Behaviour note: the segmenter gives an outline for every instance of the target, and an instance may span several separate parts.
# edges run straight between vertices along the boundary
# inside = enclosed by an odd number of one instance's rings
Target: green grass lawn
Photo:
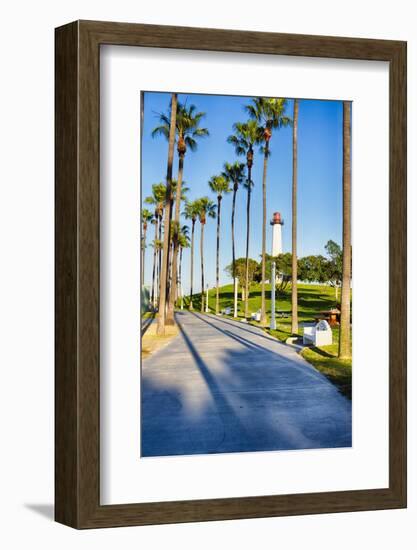
[[[154,316],[154,313],[150,311],[148,311],[146,312],[141,315],[141,319],[144,320]]]
[[[333,288],[325,285],[314,285],[300,284],[298,286],[299,322],[313,322],[315,317],[322,311],[327,310],[336,305],[335,292]],[[291,311],[291,285],[283,293],[276,293],[276,311],[286,312],[289,316]],[[249,312],[253,313],[259,310],[261,306],[261,285],[253,285],[251,289],[249,301]],[[233,285],[227,285],[220,288],[220,310],[229,307],[233,307]],[[276,336],[283,340],[291,336],[291,316],[277,320],[278,324],[278,329]],[[215,307],[216,289],[209,289],[209,308],[211,312],[215,312]],[[271,308],[270,293],[270,285],[265,285],[266,291],[266,311],[269,320]],[[238,317],[244,318],[244,305],[239,292],[238,311]],[[201,298],[200,294],[195,294],[193,301],[194,308],[199,311],[201,303]],[[189,298],[185,298],[185,303],[187,308]]]
[[[333,328],[333,345],[319,348],[309,347],[302,350],[301,354],[305,359],[334,383],[344,395],[351,398],[351,385],[352,369],[351,360],[342,360],[337,357],[338,350],[339,328]],[[335,289],[325,285],[316,285],[298,284],[299,323],[308,322],[314,322],[315,318],[322,312],[336,306]],[[291,285],[284,292],[276,293],[276,311],[288,313],[288,318],[277,318],[277,329],[272,332],[269,328],[263,329],[273,336],[284,342],[291,336],[302,336],[302,326],[297,334],[291,334]],[[229,307],[233,308],[233,285],[227,285],[220,288],[220,310]],[[261,306],[261,285],[254,285],[251,289],[249,303],[249,314],[253,313],[259,310]],[[209,289],[209,308],[211,313],[215,312],[216,289]],[[266,306],[268,321],[271,312],[270,285],[266,285]],[[238,311],[238,318],[244,318],[244,305],[239,292]],[[201,294],[195,294],[193,301],[194,310],[199,311],[201,304]],[[188,307],[188,298],[185,298],[184,307]],[[257,322],[251,320],[252,325],[259,326]]]

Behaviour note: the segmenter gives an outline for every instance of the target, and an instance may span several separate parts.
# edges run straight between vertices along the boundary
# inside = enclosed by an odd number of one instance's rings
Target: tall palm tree
[[[235,123],[233,127],[234,133],[227,138],[227,141],[235,146],[235,151],[238,156],[245,155],[247,162],[247,178],[245,184],[247,191],[247,207],[246,211],[247,217],[246,240],[245,284],[245,318],[248,319],[249,315],[249,251],[250,229],[250,213],[251,193],[253,185],[252,176],[252,170],[254,154],[253,146],[259,142],[260,136],[259,128],[256,120],[250,120],[245,123]]]
[[[143,208],[141,213],[142,227],[141,251],[141,285],[145,284],[144,283],[144,277],[145,269],[144,271],[145,262],[145,258],[146,238],[148,223],[153,219],[153,215],[147,208]]]
[[[220,238],[221,209],[221,202],[224,194],[229,193],[231,190],[229,186],[229,182],[222,174],[217,176],[213,176],[209,181],[209,186],[212,192],[217,195],[217,233],[216,256],[216,315],[220,314],[219,313],[219,260]]]
[[[151,301],[154,307],[156,307],[158,296],[158,292],[160,280],[160,273],[158,265],[156,258],[159,254],[163,247],[163,243],[160,239],[155,239],[152,243],[154,250],[154,259],[152,277],[152,290]]]
[[[181,200],[182,195],[181,190],[183,175],[184,158],[188,147],[192,151],[197,150],[197,138],[205,137],[209,135],[207,128],[200,127],[201,120],[205,117],[205,112],[197,112],[195,105],[186,106],[186,103],[178,103],[176,122],[177,150],[179,162],[176,190],[175,213],[174,220],[179,223]],[[172,281],[167,314],[167,322],[173,323],[175,297],[177,285],[177,269],[178,243],[175,239],[172,260]],[[152,136],[162,135],[168,138],[170,125],[169,117],[163,113],[159,115],[160,125],[155,128],[152,132]]]
[[[156,303],[155,296],[155,283],[156,267],[157,249],[156,245],[158,234],[158,218],[154,217],[151,223],[153,224],[155,228],[155,232],[154,239],[152,243],[153,251],[153,260],[152,277],[151,300],[151,302],[155,308]]]
[[[166,180],[166,201],[167,203],[165,208],[164,223],[163,258],[160,280],[159,305],[159,311],[157,329],[157,335],[161,336],[165,336],[166,304],[166,293],[169,259],[170,237],[169,233],[170,229],[171,209],[172,205],[171,200],[172,191],[171,187],[172,181],[172,169],[174,153],[177,109],[177,94],[172,92],[171,105],[171,110],[169,124],[168,147],[167,173]]]
[[[224,165],[224,169],[222,175],[225,179],[233,183],[233,190],[232,209],[231,218],[232,240],[232,264],[233,278],[235,278],[235,249],[234,226],[236,195],[240,184],[242,184],[244,180],[245,170],[245,165],[237,161],[232,164],[226,162]]]
[[[179,237],[178,236],[179,244],[179,259],[178,278],[177,276],[179,293],[181,298],[181,309],[183,309],[183,301],[182,278],[182,262],[183,248],[190,248],[189,227],[185,225],[181,227]]]
[[[154,215],[157,222],[155,230],[155,240],[157,239],[162,242],[162,222],[164,211],[166,204],[166,199],[167,189],[165,183],[156,183],[152,185],[152,194],[145,198],[144,202],[148,204],[153,205],[155,209]],[[158,270],[158,280],[160,275],[161,270],[162,254],[162,247],[159,247],[157,251],[158,265],[157,272]],[[158,237],[156,236],[158,232]],[[155,253],[155,247],[154,250]]]
[[[259,124],[262,135],[262,139],[263,145],[261,150],[264,154],[263,177],[262,187],[263,193],[263,214],[262,237],[262,260],[261,303],[261,325],[266,326],[267,324],[265,301],[265,283],[266,261],[266,225],[267,221],[266,192],[266,185],[268,161],[270,154],[270,142],[272,135],[272,130],[291,124],[290,118],[285,115],[287,100],[282,98],[269,98],[259,97],[252,100],[252,104],[247,105],[246,109],[250,117]]]
[[[186,201],[187,195],[190,190],[190,189],[187,185],[186,187],[186,183],[183,179],[181,187],[181,200],[182,202]],[[178,180],[174,179],[172,181],[172,197],[174,202],[176,203],[177,199],[177,192]]]
[[[200,249],[201,271],[201,312],[204,313],[204,228],[208,217],[215,218],[216,216],[216,207],[213,201],[212,201],[207,197],[203,197],[198,200],[198,219],[199,217],[201,231],[200,236]]]
[[[297,170],[298,156],[298,118],[299,104],[298,99],[294,99],[293,124],[293,162],[292,185],[292,319],[291,330],[294,334],[298,333],[298,309],[297,280],[298,276],[297,269],[297,182],[297,178],[298,174]]]
[[[183,215],[184,215],[186,219],[190,220],[192,225],[191,236],[191,249],[190,272],[190,289],[189,306],[189,310],[192,311],[193,309],[193,284],[194,262],[194,242],[195,228],[195,224],[198,218],[199,209],[198,200],[190,202],[186,202],[184,211]]]
[[[341,313],[339,343],[339,358],[347,358],[351,356],[350,332],[350,296],[351,274],[351,103],[345,100],[343,103],[343,256],[342,279],[341,302]]]
[[[187,199],[187,195],[190,190],[190,188],[185,185],[185,181],[183,179],[181,187],[181,197],[180,201],[184,203]],[[171,265],[172,263],[172,259],[175,252],[175,246],[176,240],[180,235],[177,230],[171,235],[172,244]],[[173,200],[175,204],[178,204],[177,197],[177,192],[178,180],[172,180]],[[178,280],[175,288],[173,288],[174,304],[177,300],[178,294]],[[173,227],[181,229],[178,221],[175,220],[173,221],[177,224]],[[171,278],[172,280],[172,269],[170,269]],[[177,243],[178,249],[179,252],[179,243]],[[170,307],[168,304],[168,312]]]

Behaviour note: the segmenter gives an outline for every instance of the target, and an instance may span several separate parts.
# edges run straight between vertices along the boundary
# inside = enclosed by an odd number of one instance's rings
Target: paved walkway
[[[183,311],[175,314],[181,333],[164,348],[142,362],[142,456],[155,456],[250,451],[342,447],[351,446],[351,403],[323,376],[312,367],[290,347],[265,334],[261,329],[225,318]]]

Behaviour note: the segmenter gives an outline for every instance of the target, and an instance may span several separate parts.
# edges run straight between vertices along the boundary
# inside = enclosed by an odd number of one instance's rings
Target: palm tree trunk
[[[158,218],[156,218],[155,227],[154,245],[153,260],[152,281],[152,292],[151,301],[154,306],[155,304],[155,275],[157,259],[157,247],[158,225]]]
[[[232,208],[231,220],[232,242],[232,267],[233,281],[235,278],[235,248],[234,227],[235,207],[236,199],[237,187],[235,183],[234,185],[233,193]]]
[[[261,285],[261,325],[266,327],[267,323],[266,313],[265,294],[265,288],[266,256],[266,214],[267,216],[266,207],[266,186],[267,168],[268,162],[269,142],[267,141],[265,145],[264,161],[263,170],[263,183],[262,187],[263,191],[263,214],[262,237],[262,265],[261,278],[262,276]],[[275,283],[271,281],[271,285]]]
[[[339,358],[347,358],[351,356],[350,332],[350,295],[351,273],[351,103],[346,100],[343,104],[343,256],[342,279],[341,302],[341,314],[339,344]]]
[[[157,261],[157,265],[156,284],[155,293],[156,301],[159,305],[159,299],[160,281],[160,275],[159,264]]]
[[[175,238],[173,244],[172,267],[172,277],[169,296],[169,300],[166,320],[167,324],[174,324],[174,310],[177,297],[177,283],[178,285],[177,276],[178,252],[179,247],[178,244],[178,238]],[[183,173],[184,154],[180,154],[179,159],[178,176],[176,192],[175,213],[174,219],[177,225],[177,237],[179,236],[181,192]]]
[[[160,289],[160,280],[162,265],[162,249],[160,245],[158,252],[158,283],[157,288]],[[162,225],[164,210],[163,210],[161,215],[159,217],[159,242],[162,243]],[[159,298],[159,289],[158,291],[158,300]]]
[[[299,107],[297,99],[294,99],[293,132],[293,166],[292,189],[292,317],[291,332],[295,334],[298,333],[298,311],[297,280],[298,276],[297,269],[297,184],[298,140],[298,111]]]
[[[195,220],[192,220],[192,226],[191,247],[191,251],[190,280],[190,293],[189,310],[192,311],[193,309],[193,283],[194,261],[194,240],[195,224]]]
[[[145,270],[144,271],[145,262],[145,258],[146,238],[146,229],[143,229],[142,243],[141,252],[142,257],[141,258],[141,286],[145,285],[144,284],[144,276]]]
[[[218,199],[218,205],[217,228],[217,238],[216,261],[216,315],[220,314],[219,313],[219,258],[220,236],[220,227],[221,205],[221,197],[219,194]]]
[[[201,223],[200,249],[201,267],[201,312],[204,313],[204,223]]]
[[[233,191],[232,212],[231,220],[232,238],[232,265],[233,281],[234,287],[236,284],[236,276],[235,253],[235,246],[234,223],[235,211],[236,195],[238,186],[235,182]],[[235,300],[234,311],[235,316],[237,309],[236,298]]]
[[[182,259],[183,249],[184,248],[180,247],[179,261],[178,280],[178,288],[181,299],[181,310],[183,306],[182,281]]]
[[[250,213],[251,191],[251,177],[252,167],[248,165],[248,183],[247,206],[247,223],[246,246],[246,252],[245,275],[245,318],[248,319],[249,317],[249,254],[249,249],[250,227]]]
[[[164,221],[164,231],[163,254],[162,268],[160,282],[159,310],[157,330],[157,335],[161,336],[165,335],[166,297],[166,291],[169,262],[170,236],[170,228],[172,184],[172,169],[174,153],[176,126],[177,98],[177,93],[172,93],[170,125],[168,153],[167,170],[167,178],[166,203]]]

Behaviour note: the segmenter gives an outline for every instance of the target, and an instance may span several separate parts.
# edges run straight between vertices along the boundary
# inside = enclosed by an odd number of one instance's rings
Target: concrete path
[[[181,333],[164,348],[142,362],[142,409],[141,456],[156,456],[339,447],[351,447],[351,402],[337,391],[335,386],[313,368],[290,347],[265,334],[261,329],[220,317],[180,311],[176,316]]]

